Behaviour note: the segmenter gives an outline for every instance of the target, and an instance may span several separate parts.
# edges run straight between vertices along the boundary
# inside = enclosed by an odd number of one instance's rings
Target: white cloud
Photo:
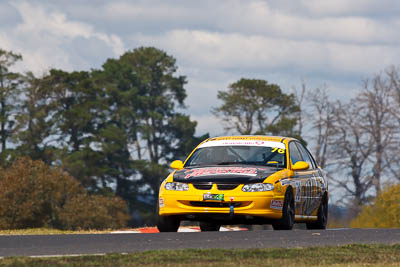
[[[328,1],[320,0],[301,0],[301,4],[315,15],[324,16],[340,15],[341,16],[349,14],[362,14],[364,15],[373,14],[377,12],[389,12],[397,9],[398,10],[400,6],[398,1],[388,0],[351,0],[353,1],[343,0]]]
[[[301,72],[309,72],[316,71],[321,72],[352,73],[357,74],[368,72],[373,72],[387,65],[400,60],[400,55],[396,46],[380,45],[366,45],[328,42],[287,40],[282,38],[275,38],[259,35],[248,36],[237,34],[214,33],[202,31],[175,30],[161,35],[137,35],[136,39],[138,43],[163,47],[178,58],[182,64],[187,65],[191,64],[198,67],[218,69],[236,69],[249,70],[254,69],[273,70],[278,68],[297,69]]]
[[[217,97],[217,91],[225,90],[229,84],[235,81],[240,78],[230,73],[215,69],[208,70],[204,68],[193,69],[185,68],[181,71],[190,77],[188,84],[184,87],[188,90],[188,95],[186,103],[191,110],[191,114],[195,115],[199,115],[204,114],[204,111],[209,111],[213,107],[217,107],[220,103]]]
[[[369,43],[374,42],[381,43],[397,41],[397,37],[400,33],[398,28],[390,27],[395,25],[391,20],[383,22],[377,19],[352,15],[348,15],[335,17],[330,16],[318,17],[311,17],[299,12],[293,14],[283,12],[279,9],[270,7],[269,2],[261,1],[249,1],[248,5],[243,5],[242,2],[233,2],[234,4],[226,4],[225,8],[221,9],[221,18],[218,22],[220,27],[226,31],[238,33],[245,35],[261,35],[279,38],[287,38],[291,40],[326,41],[362,43]],[[222,16],[223,9],[230,10],[229,15]],[[331,2],[336,4],[336,1]]]
[[[340,71],[344,73],[353,73],[360,76],[373,73],[395,63],[400,61],[400,52],[397,46],[375,45],[368,46],[350,45],[337,44],[333,43],[328,45],[329,55],[329,61],[333,70],[338,72]]]
[[[113,1],[100,8],[103,12],[105,21],[110,24],[116,23],[130,35],[140,33],[157,35],[176,30],[195,30],[205,32],[215,32],[229,34],[237,34],[245,36],[253,36],[258,35],[266,37],[297,41],[338,42],[362,44],[378,44],[397,43],[400,30],[395,19],[387,19],[377,16],[362,16],[362,13],[351,13],[355,10],[381,10],[389,13],[391,5],[400,10],[400,5],[392,0],[384,0],[383,8],[379,1],[365,0],[365,7],[361,0],[351,1],[314,1],[315,5],[310,5],[308,1],[291,1],[285,4],[280,4],[273,1],[249,0],[234,0],[207,2],[202,4],[185,1],[156,1]],[[287,12],[289,5],[294,11]],[[99,15],[95,15],[97,19],[103,21]],[[336,16],[328,15],[331,10]],[[311,17],[309,13],[320,15]],[[211,8],[208,4],[213,4]]]
[[[115,35],[96,31],[93,26],[81,22],[68,20],[65,14],[58,11],[50,11],[40,6],[34,5],[25,1],[20,2],[15,2],[12,4],[18,12],[21,17],[22,21],[7,31],[7,36],[1,39],[8,39],[3,43],[8,43],[9,49],[23,54],[25,69],[40,73],[52,67],[59,68],[63,68],[69,70],[80,69],[80,66],[75,66],[71,59],[71,54],[70,45],[79,38],[87,40],[96,40],[107,45],[114,56],[118,56],[124,52],[124,45],[121,39]],[[92,64],[88,61],[86,68]],[[84,50],[85,46],[80,48]],[[102,60],[105,60],[102,54]]]
[[[12,50],[13,46],[12,47],[12,42],[7,36],[7,35],[0,32],[0,48],[4,50],[8,50],[6,51]]]
[[[172,18],[179,18],[179,20],[186,17],[187,13],[185,8],[181,6],[172,6],[167,3],[163,3],[151,4],[145,2],[139,3],[126,2],[118,1],[114,1],[107,4],[104,8],[107,16],[114,18],[121,19],[135,19],[140,18],[150,20],[164,20]]]

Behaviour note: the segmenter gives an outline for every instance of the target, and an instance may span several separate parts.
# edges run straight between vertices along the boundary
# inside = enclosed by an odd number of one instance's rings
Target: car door
[[[307,185],[308,190],[307,197],[308,197],[306,202],[302,208],[302,214],[308,216],[312,215],[316,215],[316,211],[319,205],[321,194],[321,192],[318,179],[321,177],[318,171],[317,166],[310,153],[300,142],[296,142],[302,156],[303,160],[307,162],[310,166],[308,170],[309,178],[308,176]]]
[[[295,214],[301,216],[306,215],[307,207],[309,206],[310,198],[312,195],[312,186],[311,181],[312,175],[312,171],[308,170],[298,170],[300,171],[295,171],[294,175],[295,197],[294,195],[295,201],[295,210],[296,210]],[[289,144],[289,152],[290,164],[293,166],[296,162],[301,161],[305,161],[295,141],[291,141]]]

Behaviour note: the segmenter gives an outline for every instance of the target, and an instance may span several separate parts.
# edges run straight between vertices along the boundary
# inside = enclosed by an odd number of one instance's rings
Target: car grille
[[[212,184],[211,183],[209,184],[193,184],[194,187],[199,190],[210,190],[212,188]]]
[[[217,188],[220,190],[231,190],[235,189],[238,185],[239,184],[217,184]]]
[[[197,201],[192,201],[189,203],[193,206],[198,207],[213,207],[228,208],[232,205],[231,204],[230,202],[215,202]],[[241,206],[242,203],[240,202],[234,202],[232,203],[234,207],[238,207]]]
[[[211,189],[213,184],[211,183],[193,183],[193,185],[196,189],[201,190],[209,190]],[[232,190],[239,186],[239,184],[226,184],[220,183],[222,184],[217,184],[218,191],[219,190]]]

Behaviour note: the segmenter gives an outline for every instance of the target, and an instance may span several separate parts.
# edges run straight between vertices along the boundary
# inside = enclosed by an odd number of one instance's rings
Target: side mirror
[[[309,169],[309,164],[307,162],[303,161],[299,161],[297,162],[292,166],[292,170],[297,171],[301,170],[305,170]]]
[[[176,160],[174,161],[170,164],[170,166],[173,170],[174,169],[178,170],[183,169],[183,162],[180,160]]]

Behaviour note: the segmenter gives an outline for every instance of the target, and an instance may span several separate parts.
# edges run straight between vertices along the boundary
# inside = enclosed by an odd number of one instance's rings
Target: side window
[[[315,162],[314,162],[306,148],[301,144],[296,142],[298,146],[304,160],[305,161],[309,164],[311,170],[316,168]]]
[[[314,168],[317,168],[318,166],[317,162],[316,161],[310,151],[306,148],[305,148],[310,158],[312,163],[313,163]]]
[[[299,161],[303,161],[303,159],[295,143],[296,142],[290,142],[289,145],[289,153],[290,159],[292,163],[293,164],[294,164]]]

